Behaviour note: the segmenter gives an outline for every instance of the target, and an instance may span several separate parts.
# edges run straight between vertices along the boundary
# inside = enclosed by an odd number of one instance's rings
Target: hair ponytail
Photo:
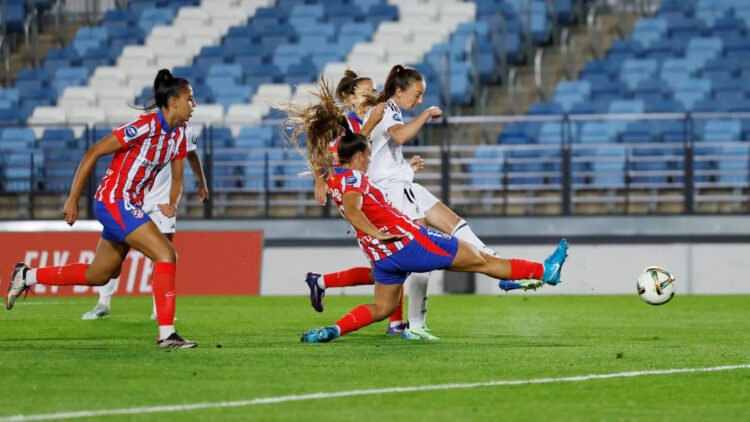
[[[383,89],[378,97],[378,102],[385,102],[396,94],[397,89],[405,91],[415,82],[419,82],[424,80],[423,75],[417,70],[411,67],[405,67],[399,64],[397,64],[392,68],[387,77]]]
[[[328,148],[328,143],[342,134],[345,130],[341,120],[346,118],[341,108],[336,102],[329,82],[322,77],[317,84],[317,92],[310,92],[313,96],[318,98],[320,102],[313,104],[300,104],[292,102],[273,106],[287,114],[281,128],[282,139],[293,145],[308,161],[309,167],[324,170],[329,170],[333,162],[333,158]],[[304,134],[306,138],[306,153],[299,139]]]
[[[157,108],[166,107],[170,98],[179,96],[184,88],[190,84],[186,79],[179,77],[174,77],[168,69],[160,69],[154,80],[152,96],[150,96],[143,110],[150,111]],[[149,100],[152,103],[148,104]]]
[[[359,77],[356,72],[350,69],[346,69],[344,73],[344,77],[340,80],[336,88],[335,93],[337,99],[349,107],[353,106],[352,104],[348,104],[348,100],[349,96],[355,94],[358,85],[361,81],[372,80],[368,77]]]

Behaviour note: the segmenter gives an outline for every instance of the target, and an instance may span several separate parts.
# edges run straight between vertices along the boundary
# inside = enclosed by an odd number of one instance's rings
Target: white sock
[[[119,279],[110,279],[106,284],[99,287],[99,297],[108,296],[112,296],[116,291],[119,283]]]
[[[322,275],[318,278],[317,283],[318,287],[322,289],[326,289],[325,283],[324,280],[324,276]]]
[[[173,325],[166,325],[162,326],[159,326],[159,339],[161,340],[165,339],[175,332],[175,329]]]
[[[113,296],[109,295],[104,296],[100,295],[98,303],[109,308],[110,307],[111,297]]]
[[[413,273],[407,278],[408,286],[408,312],[409,328],[424,328],[426,323],[427,301],[427,290],[429,279],[429,273]]]
[[[451,234],[455,237],[468,243],[478,248],[482,252],[489,255],[496,256],[496,254],[493,250],[489,248],[476,236],[469,226],[465,221],[462,218],[453,230]]]
[[[38,283],[36,276],[37,272],[36,268],[32,269],[30,269],[26,271],[25,277],[24,280],[24,284],[27,286],[32,286]]]

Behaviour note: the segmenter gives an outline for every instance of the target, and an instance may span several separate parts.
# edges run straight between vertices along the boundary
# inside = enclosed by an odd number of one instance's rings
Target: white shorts
[[[176,217],[167,217],[163,214],[157,209],[148,213],[149,218],[153,221],[161,232],[165,234],[175,233],[176,229]]]
[[[388,199],[394,207],[413,220],[425,219],[425,212],[434,206],[439,200],[422,186],[416,183],[395,183],[382,188]]]

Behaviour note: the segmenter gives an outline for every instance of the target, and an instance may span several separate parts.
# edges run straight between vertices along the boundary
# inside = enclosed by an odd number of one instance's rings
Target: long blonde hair
[[[294,146],[307,161],[311,169],[317,169],[329,172],[333,164],[333,157],[328,148],[328,143],[343,134],[345,129],[342,125],[342,120],[346,118],[342,108],[336,101],[331,84],[322,77],[316,85],[317,91],[309,93],[318,99],[318,102],[313,104],[302,104],[291,102],[273,106],[287,114],[281,126],[282,140]],[[300,143],[299,138],[302,134],[306,135],[306,153]]]

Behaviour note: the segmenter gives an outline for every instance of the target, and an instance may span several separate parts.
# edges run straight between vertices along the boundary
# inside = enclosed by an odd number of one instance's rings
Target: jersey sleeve
[[[141,115],[139,118],[132,122],[119,127],[114,130],[113,133],[119,141],[123,149],[127,149],[146,138],[150,131],[150,119],[147,118],[147,115]]]
[[[390,128],[397,125],[404,125],[403,117],[400,109],[394,106],[389,102],[388,106],[385,111],[383,118],[379,124],[387,134]]]
[[[369,184],[368,185],[367,177],[362,173],[357,171],[353,171],[352,174],[345,176],[344,181],[344,193],[351,192],[357,192],[363,195],[365,195],[367,192]]]
[[[186,129],[186,150],[188,153],[197,150],[197,137],[191,126],[187,126]]]
[[[184,135],[180,139],[177,145],[177,150],[172,161],[186,159],[187,153],[190,149],[189,144],[193,142],[191,138],[191,134],[192,130],[188,130],[190,129],[187,125],[184,129]]]

